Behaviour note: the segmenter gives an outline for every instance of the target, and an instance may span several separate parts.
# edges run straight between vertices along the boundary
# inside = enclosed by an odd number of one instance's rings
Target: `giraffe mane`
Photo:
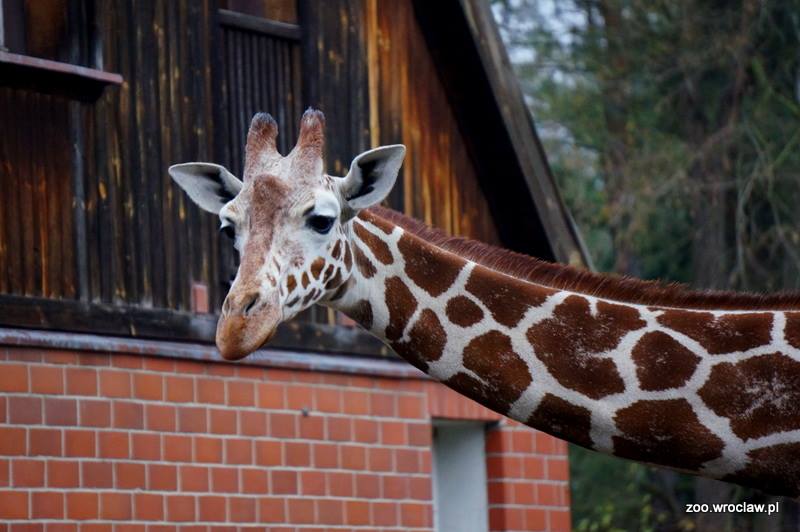
[[[709,290],[705,291],[695,290],[684,284],[642,280],[615,274],[600,274],[562,264],[548,262],[533,257],[462,237],[454,237],[441,230],[431,227],[420,221],[388,208],[378,206],[367,209],[371,214],[399,226],[406,231],[440,248],[493,270],[519,279],[543,285],[556,289],[572,291],[591,296],[638,305],[713,310],[787,310],[800,309],[800,292],[781,292],[770,294]]]

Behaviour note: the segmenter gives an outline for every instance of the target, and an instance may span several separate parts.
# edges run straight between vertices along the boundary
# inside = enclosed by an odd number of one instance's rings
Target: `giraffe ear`
[[[353,160],[349,172],[340,185],[340,189],[349,209],[353,212],[378,204],[388,195],[394,185],[405,154],[405,145],[390,145],[376,148],[362,153]]]
[[[238,194],[244,184],[223,166],[211,163],[192,162],[169,166],[169,173],[172,178],[189,196],[199,207],[214,214],[218,214],[221,208]]]

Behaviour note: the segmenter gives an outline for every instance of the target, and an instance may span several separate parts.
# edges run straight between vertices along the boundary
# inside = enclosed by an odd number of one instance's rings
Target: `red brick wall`
[[[500,417],[432,381],[337,374],[129,355],[0,347],[0,523],[0,530],[67,531],[257,530],[429,530],[433,528],[431,422],[432,417],[496,420]],[[502,420],[487,436],[487,464],[491,530],[569,530],[566,445],[548,436]]]

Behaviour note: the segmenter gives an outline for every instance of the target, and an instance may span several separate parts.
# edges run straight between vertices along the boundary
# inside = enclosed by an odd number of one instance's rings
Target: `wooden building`
[[[446,230],[551,260],[582,264],[579,239],[561,202],[487,4],[479,0],[219,0],[0,0],[0,520],[16,526],[31,519],[41,531],[60,521],[91,523],[110,530],[143,530],[194,522],[204,529],[226,526],[356,529],[433,529],[449,504],[433,476],[438,443],[456,426],[441,420],[459,419],[480,428],[486,485],[474,493],[488,501],[488,525],[493,530],[569,528],[566,445],[550,437],[513,424],[438,385],[393,356],[379,341],[324,309],[313,309],[282,328],[269,347],[238,366],[220,361],[212,345],[216,316],[235,268],[230,245],[216,233],[217,219],[200,211],[169,181],[168,165],[193,160],[217,161],[240,174],[247,124],[255,111],[270,111],[280,124],[279,147],[284,152],[295,142],[300,114],[308,105],[322,109],[327,117],[327,164],[329,173],[343,175],[353,156],[375,145],[403,142],[408,148],[405,166],[388,204]]]

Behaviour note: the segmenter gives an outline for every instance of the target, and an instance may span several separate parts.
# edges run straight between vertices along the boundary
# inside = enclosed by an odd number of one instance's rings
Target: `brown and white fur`
[[[377,207],[393,186],[405,152],[402,146],[386,146],[358,155],[344,179],[323,173],[324,120],[320,111],[305,112],[297,145],[285,158],[275,150],[276,125],[268,114],[255,115],[248,135],[243,183],[217,164],[191,163],[170,167],[171,175],[199,206],[220,216],[223,227],[233,227],[241,264],[221,312],[216,342],[223,357],[238,360],[270,340],[278,324],[317,302],[345,312],[417,367],[456,390],[501,413],[543,431],[594,450],[756,487],[779,495],[800,495],[800,302],[797,297],[693,292],[680,287],[590,274],[444,234],[393,211]],[[318,229],[332,221],[327,233]]]

